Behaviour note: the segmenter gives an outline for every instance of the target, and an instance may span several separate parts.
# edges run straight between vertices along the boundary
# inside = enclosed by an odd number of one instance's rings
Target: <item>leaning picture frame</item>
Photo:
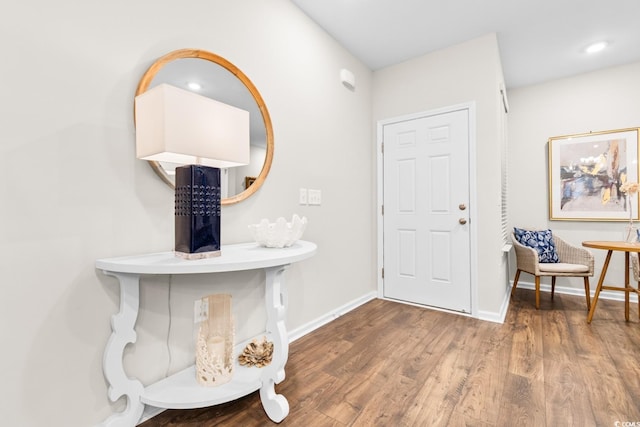
[[[638,194],[629,195],[619,190],[625,182],[638,182],[638,155],[640,141],[639,137],[640,127],[554,137],[548,139],[549,205],[549,220],[594,221],[626,221],[639,219],[639,207]]]

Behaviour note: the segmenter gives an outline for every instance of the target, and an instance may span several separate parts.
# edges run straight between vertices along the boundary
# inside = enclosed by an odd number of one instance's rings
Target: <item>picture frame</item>
[[[244,181],[245,186],[245,190],[247,189],[256,181],[257,177],[247,176],[245,176],[245,183]]]
[[[638,155],[640,142],[639,136],[640,128],[622,129],[552,137],[548,141],[549,205],[549,220],[592,221],[620,221],[639,220],[639,207],[638,194],[627,195],[619,189],[626,182],[637,183],[639,175]]]

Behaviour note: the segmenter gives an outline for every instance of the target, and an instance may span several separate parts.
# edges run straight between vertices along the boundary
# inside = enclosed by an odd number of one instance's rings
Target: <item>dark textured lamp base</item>
[[[176,256],[187,259],[199,259],[220,256],[220,224],[221,216],[220,169],[199,165],[188,165],[176,168],[175,207],[175,250]]]

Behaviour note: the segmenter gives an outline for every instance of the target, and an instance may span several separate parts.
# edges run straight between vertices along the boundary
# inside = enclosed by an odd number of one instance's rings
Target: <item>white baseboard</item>
[[[377,298],[377,291],[373,291],[364,295],[359,298],[348,303],[329,312],[318,318],[299,327],[289,331],[289,339],[290,343],[329,323],[334,320],[343,315],[370,301]]]
[[[555,293],[557,293],[584,297],[585,294],[584,289],[556,285],[555,289]],[[602,290],[599,295],[599,299],[613,300],[620,301],[624,301],[624,292],[618,291]],[[535,284],[531,282],[519,281],[518,284],[518,288],[522,288],[531,290],[535,290]],[[540,290],[546,292],[551,292],[551,284],[541,284]],[[638,302],[638,295],[633,292],[630,296],[630,302]],[[595,292],[595,286],[591,285],[590,294],[593,299]],[[513,283],[511,280],[511,284],[513,287]]]
[[[511,286],[506,293],[499,312],[478,311],[478,319],[500,323],[504,323],[510,302],[510,292],[514,281],[510,281]],[[556,285],[555,293],[578,296],[584,297],[584,289],[579,288]],[[600,292],[599,299],[620,301],[624,301],[624,292],[604,290]],[[520,280],[517,287],[530,290],[535,290],[535,283]],[[551,292],[551,284],[541,284],[540,288],[542,292]],[[630,296],[630,302],[634,303],[638,302],[638,295],[633,292]],[[592,299],[595,294],[595,288],[592,284],[590,291]]]
[[[377,293],[375,290],[356,299],[327,313],[320,317],[299,327],[292,330],[288,333],[290,343],[304,336],[325,325],[360,306],[372,300],[377,298]],[[167,409],[150,406],[145,406],[143,414],[137,425],[138,425],[158,415]]]
[[[506,292],[501,305],[499,312],[481,311],[480,309],[478,312],[478,319],[491,322],[498,323],[504,323],[509,306],[510,302],[510,292]]]

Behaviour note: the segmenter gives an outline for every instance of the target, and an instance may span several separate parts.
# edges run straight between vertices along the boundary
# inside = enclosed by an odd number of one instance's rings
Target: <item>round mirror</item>
[[[235,66],[224,58],[206,51],[191,49],[183,49],[168,53],[157,60],[143,75],[136,91],[136,96],[160,84],[165,83],[187,90],[248,111],[250,115],[250,165],[221,170],[223,205],[233,204],[245,199],[257,191],[266,178],[271,166],[273,155],[273,132],[269,113],[261,96],[251,81]],[[152,168],[170,187],[175,188],[175,167],[180,165],[154,161],[149,161]]]

